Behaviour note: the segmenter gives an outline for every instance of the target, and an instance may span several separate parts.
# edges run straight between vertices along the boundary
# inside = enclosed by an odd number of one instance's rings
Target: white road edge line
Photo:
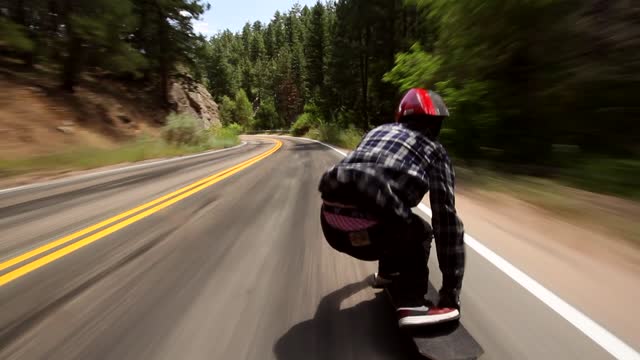
[[[466,233],[464,239],[467,245],[545,304],[570,323],[601,347],[617,359],[632,360],[640,360],[640,353],[614,335],[606,329],[566,302],[525,273]],[[417,208],[431,219],[432,213],[431,209],[421,202]],[[343,151],[319,141],[305,138],[307,140],[321,144],[344,156],[348,155]]]
[[[159,160],[153,160],[147,161],[141,164],[135,164],[114,169],[91,172],[84,174],[68,177],[64,177],[59,179],[14,187],[4,189],[0,189],[0,194],[10,193],[16,191],[31,189],[47,186],[89,178],[102,176],[115,173],[128,171],[134,169],[139,169],[164,163],[168,163],[193,158],[209,155],[215,153],[227,151],[239,148],[248,144],[245,140],[238,145],[228,148],[209,151],[192,155],[182,156]]]

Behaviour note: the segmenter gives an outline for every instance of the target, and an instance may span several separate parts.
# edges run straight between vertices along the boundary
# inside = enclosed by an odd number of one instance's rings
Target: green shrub
[[[290,130],[293,136],[301,136],[308,133],[312,128],[318,128],[324,121],[322,114],[319,108],[315,104],[312,103],[304,105],[304,109],[303,114],[300,115],[292,125]]]
[[[319,125],[318,129],[320,138],[321,141],[325,141],[334,144],[338,145],[340,138],[340,134],[341,130],[340,127],[335,124],[323,122]]]
[[[320,134],[320,132],[318,128],[311,128],[304,136],[309,138],[317,140],[322,141]]]
[[[210,134],[207,144],[208,148],[225,148],[237,145],[239,142],[239,136],[244,130],[242,126],[236,123],[233,123],[227,126],[218,128],[212,128]]]
[[[220,115],[222,123],[224,126],[234,123],[238,123],[245,127],[250,125],[253,121],[253,107],[244,90],[238,90],[233,100],[226,96],[223,97],[220,106]]]
[[[337,114],[333,116],[333,122],[343,128],[348,128],[354,124],[361,123],[362,121],[354,110],[341,109]]]
[[[231,124],[225,127],[227,129],[232,132],[237,136],[243,133],[246,130],[239,124],[235,123],[231,123]]]
[[[197,146],[206,141],[206,134],[199,128],[198,124],[199,120],[187,114],[180,114],[172,113],[168,115],[166,124],[163,129],[162,134],[163,139],[169,144],[181,146]]]
[[[565,182],[593,191],[619,195],[633,198],[640,199],[640,161],[627,159],[595,158],[590,159],[585,159],[573,166],[565,168],[561,176]]]
[[[35,44],[32,39],[29,38],[27,28],[4,18],[0,18],[0,32],[3,36],[0,40],[0,47],[3,47],[20,52],[25,52],[29,53],[33,52],[35,48]]]
[[[234,104],[235,102],[235,107],[233,113],[233,121],[238,123],[244,126],[248,126],[252,122],[253,118],[253,110],[252,105],[247,96],[244,90],[240,89],[236,94]]]
[[[311,128],[318,127],[319,123],[311,114],[307,113],[302,113],[296,120],[291,127],[291,131],[292,135],[296,136],[300,136],[306,134]]]
[[[276,110],[273,100],[269,99],[262,102],[256,113],[254,121],[251,124],[251,128],[255,130],[259,130],[276,129],[280,127],[281,123],[280,118]]]
[[[198,152],[214,148],[225,148],[239,144],[239,135],[243,129],[239,124],[232,124],[226,127],[213,128],[208,131],[200,130],[197,125],[198,120],[183,114],[170,114],[167,118],[167,123],[162,132],[163,140],[153,137],[143,136],[134,141],[123,145],[115,149],[74,148],[64,152],[32,157],[15,159],[8,159],[0,157],[0,178],[39,171],[56,171],[68,169],[86,169],[126,162],[132,162],[161,157],[176,156]]]
[[[362,131],[355,128],[351,127],[345,129],[336,124],[325,122],[321,122],[318,126],[310,129],[306,134],[307,137],[349,149],[354,149],[359,143],[363,135]]]
[[[227,96],[224,96],[220,104],[220,116],[222,124],[225,125],[233,123],[234,119],[233,115],[235,107],[235,102]]]
[[[362,131],[353,127],[349,127],[342,132],[341,139],[341,146],[348,149],[353,149],[358,146],[364,134]]]

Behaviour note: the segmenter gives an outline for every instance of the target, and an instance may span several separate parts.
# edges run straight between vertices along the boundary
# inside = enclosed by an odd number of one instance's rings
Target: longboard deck
[[[484,352],[482,348],[458,320],[427,327],[428,326],[404,330],[413,340],[420,355],[428,359],[435,360],[459,360],[476,359],[481,356]],[[437,303],[437,292],[431,284],[429,284],[428,300]],[[390,299],[395,310],[396,306],[390,292],[386,288],[384,291]]]

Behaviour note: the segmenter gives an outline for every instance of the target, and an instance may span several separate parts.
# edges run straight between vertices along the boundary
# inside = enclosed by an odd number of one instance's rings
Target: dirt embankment
[[[87,148],[100,149],[112,149],[141,136],[157,137],[169,111],[184,112],[201,119],[203,128],[220,125],[217,105],[203,86],[185,78],[172,82],[169,107],[162,106],[156,99],[156,93],[152,86],[139,82],[123,82],[95,76],[85,76],[73,95],[61,90],[54,74],[41,69],[26,72],[0,66],[0,160],[32,157]]]
[[[158,108],[141,89],[131,89],[112,81],[88,81],[77,89],[74,94],[66,93],[57,88],[55,81],[49,80],[46,74],[32,73],[14,73],[0,71],[0,135],[3,140],[0,144],[0,157],[5,159],[10,158],[23,158],[71,150],[75,148],[114,148],[119,144],[141,134],[157,134],[160,122],[164,117],[165,111]]]

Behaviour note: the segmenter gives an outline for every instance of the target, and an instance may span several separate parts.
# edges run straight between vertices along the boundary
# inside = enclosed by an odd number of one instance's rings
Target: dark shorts
[[[431,227],[416,215],[408,220],[395,216],[369,212],[358,208],[324,202],[321,211],[321,225],[326,239],[332,248],[364,261],[375,261],[387,257],[397,255],[405,255],[407,251],[415,251],[415,245],[431,239]]]
[[[348,208],[323,204],[321,211],[321,223],[324,235],[327,241],[331,247],[340,252],[345,253],[360,260],[371,261],[379,260],[384,251],[385,233],[385,225],[375,215],[353,208]]]
[[[414,213],[408,220],[389,214],[374,214],[360,208],[325,202],[321,210],[321,223],[324,235],[330,246],[336,250],[363,261],[379,261],[379,271],[390,274],[398,272],[401,276],[394,282],[403,295],[412,298],[420,298],[426,293],[428,286],[428,269],[427,264],[431,241],[433,234],[430,225]]]

